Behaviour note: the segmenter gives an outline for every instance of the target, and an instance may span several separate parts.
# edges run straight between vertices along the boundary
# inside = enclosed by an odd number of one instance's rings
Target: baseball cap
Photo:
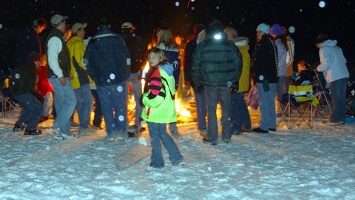
[[[80,23],[75,23],[72,27],[71,29],[73,34],[75,34],[78,30],[82,28],[86,28],[87,24],[88,23],[82,23],[84,24]]]
[[[131,22],[125,22],[121,25],[121,29],[131,29],[133,26]]]
[[[55,14],[57,15],[52,16],[51,20],[51,24],[52,26],[56,26],[61,22],[62,22],[63,19],[68,19],[68,16],[63,16],[59,14]]]

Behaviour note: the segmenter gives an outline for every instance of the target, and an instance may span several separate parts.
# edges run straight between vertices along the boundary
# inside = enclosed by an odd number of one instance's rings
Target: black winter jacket
[[[191,74],[191,70],[192,56],[195,49],[197,45],[197,41],[196,38],[186,43],[184,51],[184,60],[183,58],[184,64],[184,70],[185,80],[189,82],[191,86],[195,86],[194,85]]]
[[[10,79],[10,91],[12,95],[17,96],[30,92],[34,93],[35,91],[35,86],[37,78],[38,73],[37,69],[36,64],[30,61],[28,61],[28,62],[16,68],[11,78]]]
[[[192,63],[192,69],[191,73],[193,81],[195,85],[220,86],[230,86],[239,80],[241,74],[242,68],[242,59],[241,54],[239,50],[232,41],[227,40],[226,35],[222,32],[221,34],[222,38],[218,40],[213,38],[213,35],[207,35],[207,39],[198,44],[193,54]]]
[[[144,43],[142,37],[138,36],[134,33],[132,33],[129,31],[123,31],[122,35],[125,41],[127,47],[129,51],[129,53],[131,60],[131,73],[136,73],[141,70],[144,65],[146,49],[148,45]]]
[[[85,65],[90,76],[95,82],[97,86],[114,85],[121,83],[126,80],[130,75],[130,67],[127,63],[127,59],[130,58],[128,50],[122,37],[118,34],[114,33],[111,29],[106,26],[101,27],[96,36],[91,39],[86,49],[84,57]]]
[[[259,40],[255,46],[254,52],[253,55],[254,65],[253,63],[254,77],[255,81],[259,83],[262,83],[264,79],[268,80],[270,84],[271,83],[277,83],[278,81],[278,69],[277,62],[278,64],[277,57],[277,48],[275,44],[272,39],[268,36],[267,35],[263,35],[261,39]]]

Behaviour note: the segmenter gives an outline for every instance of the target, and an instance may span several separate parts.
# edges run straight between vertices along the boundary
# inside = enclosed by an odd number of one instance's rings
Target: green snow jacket
[[[176,113],[174,96],[175,94],[175,81],[173,75],[168,75],[166,71],[159,67],[157,68],[153,68],[151,74],[148,79],[148,84],[146,84],[145,91],[142,97],[142,103],[145,104],[141,115],[142,119],[148,122],[163,123],[169,123],[176,122],[176,117],[177,119]]]

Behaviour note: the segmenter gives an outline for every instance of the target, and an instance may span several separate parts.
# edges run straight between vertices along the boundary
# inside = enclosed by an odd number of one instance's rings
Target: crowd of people
[[[125,140],[129,136],[127,111],[128,85],[132,85],[132,91],[136,102],[134,120],[136,130],[143,130],[142,121],[147,122],[152,144],[151,168],[160,168],[165,165],[162,156],[161,141],[168,151],[169,158],[173,165],[182,165],[183,158],[172,137],[167,133],[167,125],[171,134],[177,134],[175,98],[181,79],[192,89],[196,106],[197,128],[206,143],[218,145],[217,104],[220,103],[222,110],[221,122],[222,126],[221,140],[229,144],[232,134],[240,135],[246,132],[266,133],[276,130],[276,119],[282,115],[283,105],[281,101],[282,95],[287,92],[289,84],[305,84],[313,81],[307,62],[303,60],[298,63],[298,70],[294,72],[293,67],[295,43],[287,33],[287,29],[276,23],[271,26],[262,22],[256,28],[256,44],[250,53],[249,39],[239,35],[234,27],[224,27],[220,21],[213,20],[207,28],[202,24],[194,25],[193,36],[186,44],[182,55],[170,29],[165,25],[154,30],[152,42],[145,45],[141,37],[136,34],[134,25],[130,22],[126,22],[121,25],[122,34],[115,33],[111,28],[111,21],[106,18],[99,21],[97,34],[86,42],[86,31],[87,23],[75,23],[68,29],[67,21],[68,17],[57,14],[50,19],[52,29],[42,47],[39,35],[47,26],[45,19],[38,19],[17,38],[13,72],[10,81],[10,91],[23,110],[13,129],[15,131],[24,131],[24,135],[38,135],[43,132],[37,128],[39,123],[47,120],[53,106],[54,114],[54,122],[47,132],[56,139],[74,139],[79,136],[89,134],[92,127],[100,128],[104,117],[107,141]],[[341,48],[337,46],[335,40],[330,40],[325,33],[316,36],[315,45],[319,48],[320,64],[316,69],[323,73],[332,93],[332,112],[329,122],[333,125],[343,124],[345,117],[345,95],[346,85],[349,75]],[[244,94],[250,91],[251,81],[256,88],[257,99],[261,115],[259,127],[252,128],[251,122]],[[80,124],[78,136],[70,132],[71,119],[76,108]],[[93,108],[95,113],[92,123],[90,121]],[[149,64],[149,69],[144,69],[146,60]],[[142,89],[141,79],[146,81]],[[179,78],[184,74],[184,79]]]

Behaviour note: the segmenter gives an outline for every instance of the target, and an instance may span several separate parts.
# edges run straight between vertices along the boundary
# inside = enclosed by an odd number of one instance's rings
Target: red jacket
[[[49,81],[48,80],[47,75],[46,75],[48,67],[46,66],[39,66],[38,68],[39,72],[39,76],[37,85],[37,89],[39,93],[41,96],[45,96],[48,92],[52,92],[54,91]]]

